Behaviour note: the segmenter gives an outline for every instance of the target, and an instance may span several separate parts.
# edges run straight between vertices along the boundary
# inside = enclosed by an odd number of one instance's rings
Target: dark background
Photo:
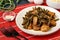
[[[16,5],[20,5],[24,4],[29,3],[28,0],[22,0],[17,3],[15,2]],[[15,1],[16,1],[17,0],[15,0]]]

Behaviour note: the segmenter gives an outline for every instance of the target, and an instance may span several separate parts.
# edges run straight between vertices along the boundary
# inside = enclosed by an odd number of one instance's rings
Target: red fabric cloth
[[[18,32],[23,35],[30,40],[58,40],[60,37],[60,30],[59,30],[56,32],[50,35],[44,36],[35,36],[27,34],[21,31],[16,25],[15,20],[11,22],[6,22],[8,21],[3,20],[2,16],[3,12],[0,11],[0,28],[4,26],[6,28],[7,28],[11,25],[12,25],[14,29]],[[17,14],[18,14],[18,12],[27,7],[35,5],[34,3],[30,3],[28,4],[20,5],[15,8],[14,12]],[[12,37],[8,37],[4,36],[0,31],[0,40],[16,40],[16,39]],[[45,3],[41,4],[47,6],[45,2],[46,1],[44,0],[44,2]],[[22,38],[22,40],[23,40],[23,39]]]

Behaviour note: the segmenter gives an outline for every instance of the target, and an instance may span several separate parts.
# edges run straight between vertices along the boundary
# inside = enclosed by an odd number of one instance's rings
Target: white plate
[[[24,29],[22,24],[23,20],[24,15],[25,17],[26,12],[30,11],[31,10],[33,9],[31,8],[36,6],[32,6],[27,8],[26,8],[19,12],[16,18],[16,23],[17,25],[23,32],[34,35],[47,35],[55,32],[59,30],[60,24],[60,20],[59,20],[55,23],[57,23],[55,27],[52,28],[48,31],[47,32],[37,31],[32,30]],[[59,18],[60,19],[60,13],[56,10],[50,7],[44,6],[37,6],[35,7],[40,7],[46,9],[47,9],[52,12],[56,13],[57,18]]]

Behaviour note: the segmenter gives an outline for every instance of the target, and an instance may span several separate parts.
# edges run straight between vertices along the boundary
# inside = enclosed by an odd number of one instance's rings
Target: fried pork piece
[[[53,26],[56,26],[56,21],[55,20],[51,20],[51,23],[49,23]]]
[[[49,11],[48,14],[48,15],[52,16],[51,17],[55,15],[55,13]]]
[[[33,28],[31,23],[28,27],[29,31],[30,30]]]
[[[47,32],[50,28],[48,25],[44,24],[41,26],[41,31],[43,32]]]
[[[36,10],[32,11],[32,14],[39,13],[37,12],[39,11]]]
[[[37,21],[38,19],[35,15],[33,18],[33,25],[37,25]]]
[[[35,15],[33,18],[33,30],[39,30],[41,28],[37,26],[37,23],[38,19]]]
[[[33,30],[39,31],[38,30],[41,28],[36,25],[33,25]]]

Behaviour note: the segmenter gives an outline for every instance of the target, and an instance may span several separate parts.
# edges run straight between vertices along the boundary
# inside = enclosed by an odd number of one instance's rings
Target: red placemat
[[[5,27],[7,28],[8,27],[11,25],[12,25],[14,29],[18,32],[23,35],[30,40],[59,40],[60,38],[60,30],[59,30],[56,32],[50,35],[44,36],[35,36],[27,34],[21,31],[16,25],[15,20],[11,22],[6,22],[8,21],[3,20],[2,16],[3,12],[0,12],[0,28],[4,26]],[[18,6],[15,8],[14,13],[15,11],[17,15],[18,13],[18,12],[27,7],[35,5],[36,4],[30,3],[28,4],[26,4]],[[0,40],[16,40],[16,39],[12,37],[8,37],[4,36],[0,31]],[[46,4],[46,3],[41,4],[44,5],[48,6]],[[44,0],[44,2],[45,2],[45,1]],[[22,38],[22,40],[23,40],[23,39]]]

